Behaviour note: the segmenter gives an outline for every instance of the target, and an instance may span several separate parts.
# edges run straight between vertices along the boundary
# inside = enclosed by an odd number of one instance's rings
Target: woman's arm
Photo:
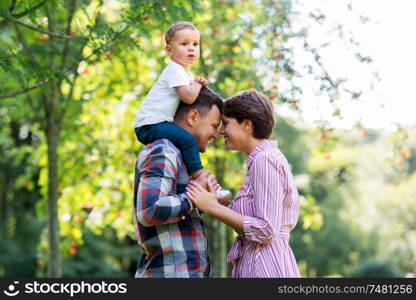
[[[240,235],[249,240],[262,244],[269,244],[275,237],[275,233],[280,229],[283,205],[284,191],[288,188],[287,173],[282,164],[264,155],[259,155],[253,162],[250,172],[251,186],[254,198],[253,200],[255,216],[249,216],[240,214],[232,210],[217,203],[214,193],[206,191],[199,185],[192,184],[188,185],[188,197],[194,205],[203,211],[209,214],[230,226]]]
[[[249,175],[251,180],[251,186],[254,198],[253,202],[254,206],[255,216],[245,216],[243,224],[245,238],[261,243],[270,243],[278,232],[281,226],[282,206],[284,195],[284,191],[286,187],[286,173],[279,161],[262,153],[257,156],[253,162],[251,168]]]

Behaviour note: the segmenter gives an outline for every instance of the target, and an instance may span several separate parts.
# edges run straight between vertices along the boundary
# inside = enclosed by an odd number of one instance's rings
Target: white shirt
[[[184,69],[182,66],[173,61],[171,61],[165,68],[158,79],[152,87],[148,94],[142,102],[140,109],[135,118],[135,122],[134,126],[135,128],[147,125],[159,123],[166,121],[173,122],[174,116],[181,100],[175,88],[181,86],[188,86],[193,78],[192,74]]]

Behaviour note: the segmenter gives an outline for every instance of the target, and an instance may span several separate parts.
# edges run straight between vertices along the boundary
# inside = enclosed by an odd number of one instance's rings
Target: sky
[[[321,58],[331,77],[337,77],[348,78],[347,87],[356,90],[364,90],[360,101],[350,101],[348,93],[342,93],[340,99],[336,101],[336,105],[341,109],[343,119],[332,117],[333,108],[325,97],[316,92],[313,86],[313,79],[305,72],[301,78],[295,81],[302,87],[304,92],[300,100],[301,116],[308,125],[320,120],[326,120],[335,128],[351,128],[358,121],[367,128],[382,129],[394,129],[397,125],[406,126],[416,124],[416,19],[414,15],[416,8],[416,1],[412,0],[299,0],[294,9],[300,13],[293,21],[294,30],[307,26],[308,30],[308,41],[314,45],[318,45],[329,40],[331,44],[320,51]],[[304,53],[302,44],[294,42],[294,60],[298,70],[312,58]],[[333,30],[335,21],[342,24],[347,38],[351,35],[360,45],[356,48],[352,47],[338,37],[337,31]],[[371,57],[373,61],[371,65],[359,63],[354,56],[357,49],[362,53]],[[319,10],[325,15],[325,22],[321,25],[307,16],[310,12]],[[366,23],[360,22],[360,16],[364,16],[370,19]],[[290,115],[290,109],[283,108],[282,114]],[[347,4],[351,2],[352,10],[348,10]],[[376,71],[379,75],[379,82],[374,75]]]

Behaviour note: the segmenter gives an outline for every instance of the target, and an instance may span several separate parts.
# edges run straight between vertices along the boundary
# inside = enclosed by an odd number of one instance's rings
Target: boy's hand
[[[208,174],[207,181],[209,181],[216,191],[217,190],[220,188],[220,185],[219,185],[217,180],[215,176],[210,174],[209,176]]]
[[[196,182],[206,189],[207,189],[207,184],[209,176],[211,176],[207,170],[205,170],[195,179],[191,179],[189,183]]]
[[[203,86],[207,86],[209,83],[207,79],[203,77],[195,77],[194,80],[201,84]]]
[[[214,206],[219,205],[216,198],[215,191],[214,187],[208,182],[207,190],[195,181],[188,185],[187,190],[187,196],[190,201],[198,208],[204,212],[209,214],[211,208],[216,207]]]

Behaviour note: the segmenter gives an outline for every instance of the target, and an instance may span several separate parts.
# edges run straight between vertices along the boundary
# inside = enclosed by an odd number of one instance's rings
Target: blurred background
[[[410,0],[387,1],[319,0],[188,1],[176,0],[131,1],[125,0],[1,0],[0,8],[0,277],[133,277],[139,254],[132,217],[134,163],[142,146],[133,135],[133,120],[142,100],[168,61],[164,48],[164,32],[170,24],[178,20],[191,20],[201,32],[201,58],[192,69],[193,75],[208,77],[211,88],[226,98],[239,91],[254,88],[266,93],[275,104],[277,123],[273,137],[290,162],[301,197],[301,214],[290,241],[303,277],[414,277],[416,272],[416,132],[414,78],[416,45],[414,36],[416,3]],[[242,184],[246,170],[244,154],[224,151],[223,139],[213,141],[203,157],[203,164],[215,174],[222,185],[236,193]],[[235,237],[231,229],[205,215],[213,277],[228,277],[230,270],[224,259]]]

